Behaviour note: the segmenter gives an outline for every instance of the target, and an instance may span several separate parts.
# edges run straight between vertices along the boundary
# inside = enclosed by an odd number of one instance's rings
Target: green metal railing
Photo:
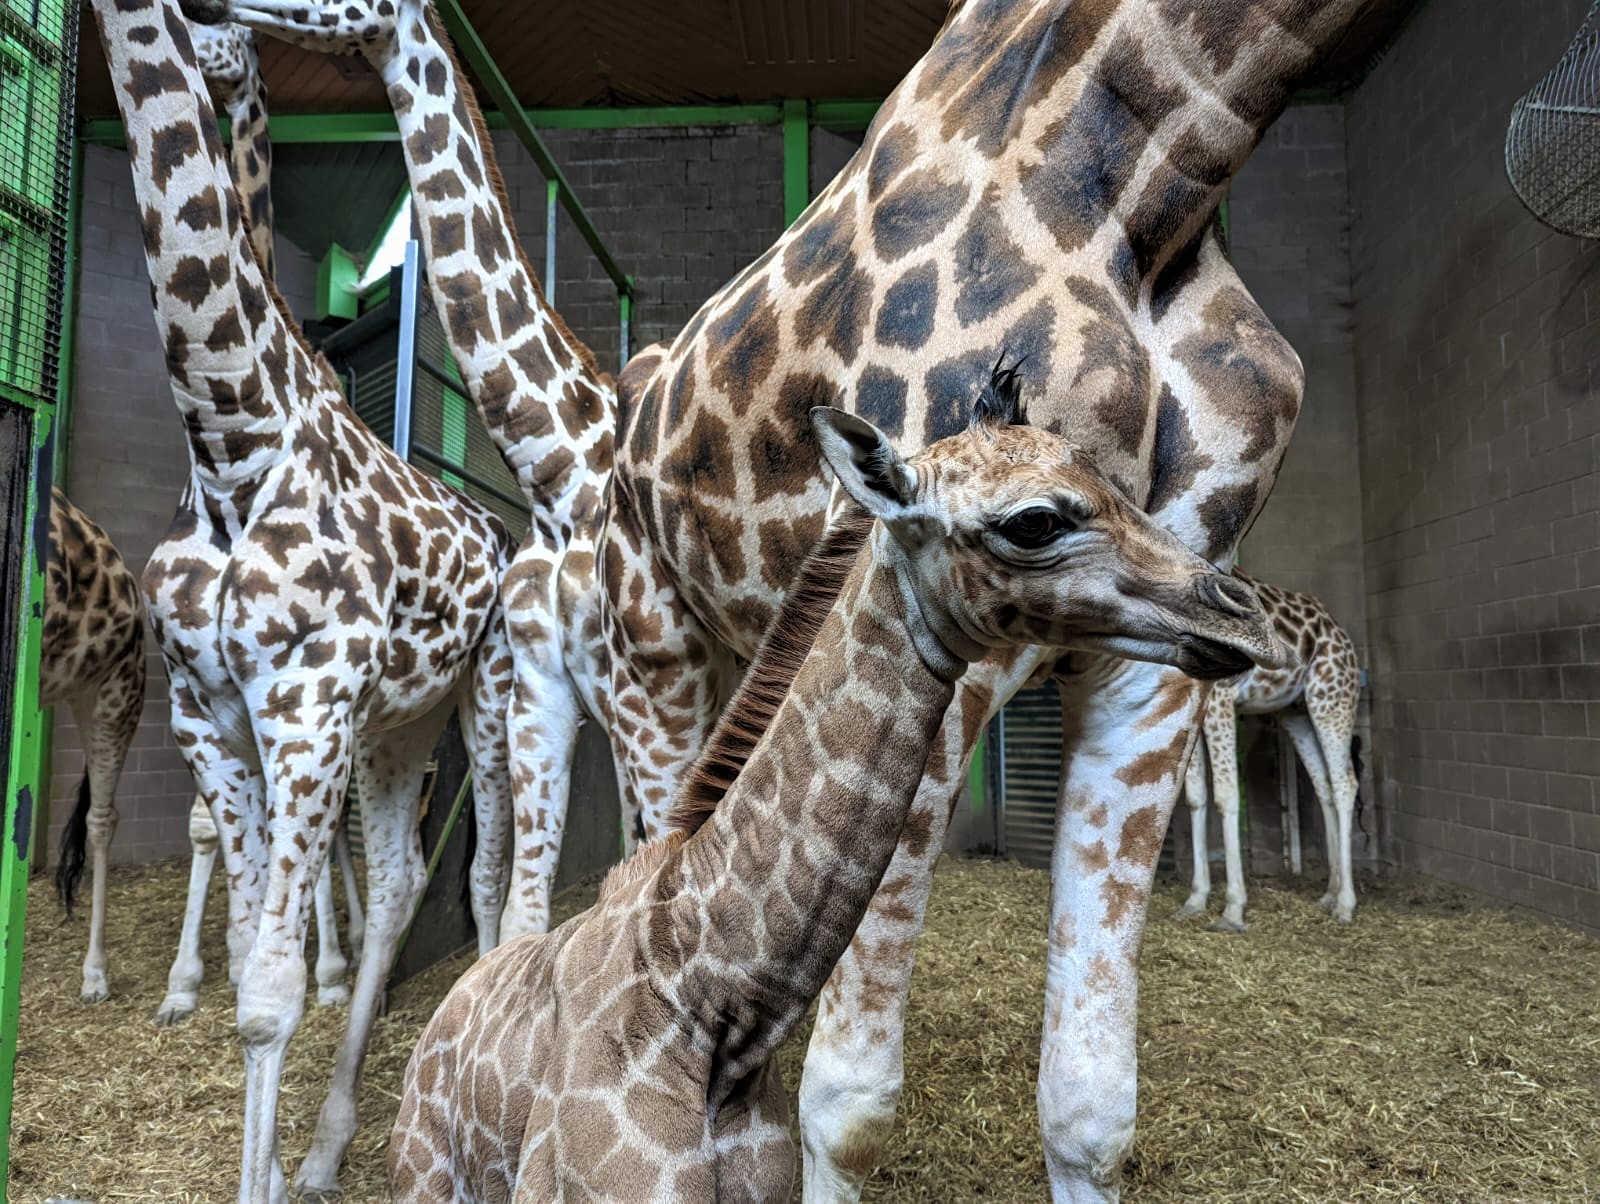
[[[76,55],[77,5],[69,0],[0,0],[0,448],[7,462],[0,464],[0,624],[0,662],[9,676],[0,699],[0,760],[7,772],[0,832],[0,1135],[0,1185],[6,1182],[29,871],[40,803],[46,792],[48,717],[40,706],[39,687],[48,539],[48,492],[53,470],[58,396],[66,384],[63,362],[69,351],[66,282],[72,272],[74,154],[71,134]]]

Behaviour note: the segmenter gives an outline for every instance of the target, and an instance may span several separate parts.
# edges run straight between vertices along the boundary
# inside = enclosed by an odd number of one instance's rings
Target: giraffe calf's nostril
[[[1259,603],[1253,591],[1246,585],[1232,578],[1216,573],[1201,574],[1196,583],[1196,590],[1201,601],[1209,607],[1234,617],[1249,617],[1259,613]]]

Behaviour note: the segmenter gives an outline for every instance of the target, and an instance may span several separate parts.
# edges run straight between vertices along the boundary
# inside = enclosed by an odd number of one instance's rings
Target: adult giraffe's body
[[[302,950],[312,894],[352,771],[359,779],[367,844],[368,930],[338,1065],[300,1181],[303,1191],[337,1191],[336,1168],[355,1127],[355,1089],[385,978],[424,874],[415,825],[423,770],[451,707],[460,703],[474,777],[479,843],[472,873],[472,902],[483,950],[498,927],[508,812],[503,703],[511,668],[497,589],[508,555],[506,532],[486,510],[403,462],[355,418],[326,363],[312,353],[256,261],[185,23],[174,0],[95,0],[94,7],[126,132],[155,308],[175,397],[189,440],[192,471],[172,527],[152,555],[144,575],[146,602],[172,680],[174,735],[220,827],[229,882],[230,954],[237,971],[237,1024],[246,1063],[241,1200],[251,1204],[287,1199],[277,1146],[276,1103],[285,1050],[303,1011],[306,973]]]
[[[465,387],[530,507],[531,525],[502,587],[516,668],[508,715],[515,818],[510,892],[500,938],[545,931],[569,797],[574,746],[585,711],[605,723],[609,711],[594,550],[611,468],[616,424],[616,386],[545,299],[517,237],[485,124],[439,20],[424,0],[358,0],[339,3],[304,3],[299,0],[227,0],[230,18],[317,52],[363,54],[384,81],[396,116],[435,305]],[[624,812],[624,840],[631,849],[635,817]],[[658,831],[665,816],[649,814],[646,829]]]
[[[1229,266],[1210,224],[1223,188],[1286,102],[1295,81],[1359,10],[1362,0],[1233,0],[1201,5],[1165,0],[972,0],[953,13],[934,45],[883,106],[856,157],[774,247],[710,300],[671,345],[641,351],[618,380],[624,422],[601,557],[602,596],[613,667],[613,742],[626,788],[652,803],[670,798],[824,522],[829,497],[804,415],[814,404],[838,405],[872,420],[907,450],[949,434],[962,416],[939,399],[967,395],[1003,351],[1022,356],[1035,420],[1090,450],[1114,481],[1194,550],[1224,565],[1269,493],[1301,403],[1302,367]],[[916,937],[961,769],[986,719],[1034,671],[1054,672],[1063,692],[1065,724],[1039,1101],[1049,1175],[1057,1199],[1112,1197],[1134,1131],[1136,960],[1153,868],[1196,725],[1202,689],[1170,668],[1036,650],[975,664],[948,716],[879,897],[823,994],[800,1096],[809,1198],[854,1198],[890,1130],[902,1076],[900,1035]]]

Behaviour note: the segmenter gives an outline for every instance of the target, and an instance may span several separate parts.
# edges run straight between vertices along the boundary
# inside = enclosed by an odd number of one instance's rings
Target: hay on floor
[[[1142,961],[1140,1131],[1125,1181],[1134,1200],[1593,1200],[1600,1186],[1600,942],[1439,889],[1367,883],[1355,927],[1339,928],[1313,904],[1320,885],[1255,881],[1247,936],[1224,936],[1169,919],[1184,894],[1176,883],[1158,887]],[[234,1194],[242,1070],[232,1035],[218,889],[207,917],[207,982],[199,1014],[175,1030],[151,1027],[177,934],[186,866],[167,863],[115,871],[110,887],[111,1002],[89,1009],[76,1002],[85,920],[62,921],[42,880],[31,891],[10,1184],[11,1199],[220,1201]],[[917,967],[906,1046],[907,1086],[895,1139],[868,1192],[876,1199],[1039,1201],[1046,1192],[1033,1097],[1042,1002],[1047,876],[1009,863],[950,861],[941,868]],[[376,1030],[361,1101],[363,1123],[342,1176],[350,1204],[383,1200],[383,1152],[410,1043],[466,959],[456,959],[403,986]],[[280,1118],[290,1173],[310,1140],[345,1013],[311,1007],[290,1051]],[[789,1089],[797,1088],[804,1032],[782,1054]],[[593,886],[563,897],[564,911],[586,904]]]

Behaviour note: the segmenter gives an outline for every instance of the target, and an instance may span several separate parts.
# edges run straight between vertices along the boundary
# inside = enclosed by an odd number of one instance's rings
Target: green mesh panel
[[[24,405],[52,399],[57,379],[66,237],[76,28],[75,7],[66,0],[0,0],[0,391]]]

